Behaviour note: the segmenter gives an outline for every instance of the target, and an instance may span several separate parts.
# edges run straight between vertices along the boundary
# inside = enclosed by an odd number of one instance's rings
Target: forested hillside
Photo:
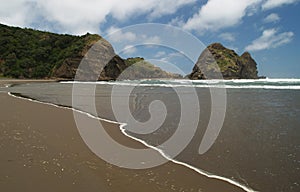
[[[0,74],[3,76],[18,78],[40,78],[51,77],[53,72],[62,65],[66,58],[76,57],[82,54],[82,51],[93,43],[101,38],[100,36],[88,34],[81,36],[62,35],[51,33],[38,31],[30,29],[23,29],[16,27],[10,27],[0,24]]]

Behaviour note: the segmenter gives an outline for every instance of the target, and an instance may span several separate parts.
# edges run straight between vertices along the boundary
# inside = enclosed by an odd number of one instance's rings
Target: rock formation
[[[240,56],[234,51],[226,48],[220,43],[215,43],[210,45],[203,51],[193,69],[192,73],[188,75],[188,78],[195,80],[198,79],[223,79],[221,78],[228,79],[258,79],[257,65],[253,58],[251,57],[250,53],[246,52]]]
[[[131,58],[126,60],[115,54],[114,50],[111,44],[99,35],[93,35],[88,33],[82,36],[65,35],[39,31],[31,29],[24,29],[17,27],[11,27],[0,24],[0,76],[18,78],[60,78],[70,80],[74,79],[79,80],[115,80],[120,78],[120,75],[126,72],[122,77],[131,79],[142,78],[178,78],[182,76],[173,74],[164,71],[141,58]]]

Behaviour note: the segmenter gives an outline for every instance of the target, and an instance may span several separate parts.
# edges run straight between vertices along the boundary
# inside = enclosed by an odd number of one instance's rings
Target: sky
[[[0,23],[12,26],[24,27],[64,34],[82,35],[88,32],[98,34],[110,41],[116,52],[125,58],[140,56],[156,64],[166,70],[186,74],[191,72],[194,64],[205,46],[215,42],[219,42],[240,54],[247,50],[258,63],[259,75],[274,78],[300,78],[300,27],[298,18],[300,18],[300,0],[142,0],[57,0],[0,0]]]

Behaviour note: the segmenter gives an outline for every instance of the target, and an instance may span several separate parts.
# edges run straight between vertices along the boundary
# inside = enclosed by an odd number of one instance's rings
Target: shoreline
[[[5,87],[7,88],[11,86],[20,84],[29,83],[43,83],[54,82],[58,82],[61,80],[57,79],[14,79],[4,78],[0,78],[0,88],[4,86]]]
[[[169,162],[161,166],[143,170],[131,170],[117,167],[108,163],[94,155],[83,142],[79,134],[73,119],[73,112],[65,109],[17,98],[1,92],[0,97],[2,102],[0,131],[5,134],[0,135],[1,141],[0,149],[1,153],[0,166],[1,170],[0,177],[0,188],[5,191],[18,191],[22,190],[29,191],[81,191],[85,190],[92,191],[134,191],[138,192],[167,191],[222,191],[226,192],[239,191],[245,191],[235,186],[215,179],[207,178],[185,167]],[[135,146],[140,146],[140,143],[129,138],[120,133],[119,126],[106,122],[102,122],[107,131],[113,134],[114,138]],[[78,114],[91,121],[96,121],[83,114]]]
[[[126,123],[122,123],[98,117],[86,112],[66,106],[62,106],[51,103],[43,102],[34,99],[21,96],[17,96],[9,92],[8,95],[12,97],[42,104],[53,106],[59,108],[70,110],[74,112],[80,113],[85,115],[91,118],[110,123],[118,125],[122,134],[129,138],[138,142],[145,146],[154,150],[161,154],[165,159],[178,165],[180,165],[188,168],[196,172],[201,175],[211,179],[215,179],[226,182],[242,189],[247,192],[256,192],[256,191],[237,182],[233,180],[228,179],[228,178],[216,175],[210,173],[195,167],[188,164],[168,157],[168,155],[161,150],[151,145],[140,139],[134,137],[126,133],[126,129],[123,128],[128,125]]]
[[[42,102],[37,100],[20,96],[13,95],[12,93],[8,93],[9,97],[16,98],[20,100],[28,101],[39,104],[51,106],[60,109],[68,109],[67,111],[77,112],[88,117],[89,118],[98,120],[106,122],[106,123],[118,125],[118,131],[113,132],[116,136],[116,132],[120,132],[123,136],[127,137],[126,141],[122,141],[125,145],[132,142],[128,140],[132,140],[134,144],[132,145],[136,146],[136,142],[144,147],[150,148],[156,151],[166,159],[170,161],[169,162],[165,164],[172,164],[172,163],[176,165],[181,167],[181,165],[184,169],[186,168],[197,174],[200,177],[205,177],[208,179],[213,180],[217,180],[220,182],[228,183],[228,184],[232,185],[232,189],[233,188],[239,187],[238,188],[243,190],[244,191],[254,191],[254,190],[239,183],[224,177],[222,177],[208,173],[204,171],[187,164],[186,163],[171,159],[162,151],[161,150],[154,147],[141,140],[131,136],[126,133],[124,128],[123,127],[127,125],[117,122],[101,118],[79,110],[66,106],[62,106],[51,103]],[[50,80],[52,81],[47,80],[43,81],[37,80],[24,80],[26,81],[21,80],[4,80],[6,81],[0,80],[0,87],[3,82],[7,83],[9,81],[9,83],[13,83],[17,82],[17,84],[21,83],[48,82],[56,82],[56,80]],[[5,94],[5,90],[4,93],[0,93],[0,95]]]

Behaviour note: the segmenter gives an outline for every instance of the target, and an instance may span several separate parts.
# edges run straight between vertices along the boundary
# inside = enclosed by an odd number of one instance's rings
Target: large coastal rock
[[[89,41],[89,44],[86,44],[84,48],[75,57],[67,58],[63,61],[62,65],[57,68],[54,68],[52,76],[57,78],[72,79],[80,80],[84,81],[97,80],[114,80],[121,72],[121,68],[119,71],[117,66],[124,66],[125,64],[124,60],[117,55],[116,55],[112,46],[109,42],[102,38],[103,37],[98,36],[98,38],[93,41]],[[111,69],[114,69],[112,73]]]
[[[223,79],[221,78],[228,79],[258,79],[257,65],[253,58],[251,57],[250,53],[246,52],[240,56],[234,51],[226,48],[220,43],[215,43],[208,46],[201,54],[198,60],[193,69],[192,73],[188,75],[188,78],[195,80],[198,79]]]
[[[128,79],[135,80],[133,79],[138,79],[165,78],[182,78],[181,75],[169,73],[159,68],[139,57],[133,58],[123,59],[119,56],[115,54],[114,50],[110,43],[103,39],[100,39],[91,46],[87,52],[83,52],[81,56],[77,58],[71,58],[70,60],[66,60],[61,67],[57,69],[54,73],[55,77],[73,79],[81,81],[93,81],[97,80],[102,81],[121,80]]]
[[[60,78],[70,80],[76,79],[85,81],[92,80],[114,80],[122,78],[128,78],[132,79],[143,78],[175,78],[181,76],[168,73],[157,67],[145,61],[141,58],[137,58],[123,59],[116,54],[111,44],[100,36],[87,33],[86,35],[79,36],[65,35],[39,31],[31,29],[24,29],[17,27],[12,27],[0,24],[0,76],[18,78]]]

